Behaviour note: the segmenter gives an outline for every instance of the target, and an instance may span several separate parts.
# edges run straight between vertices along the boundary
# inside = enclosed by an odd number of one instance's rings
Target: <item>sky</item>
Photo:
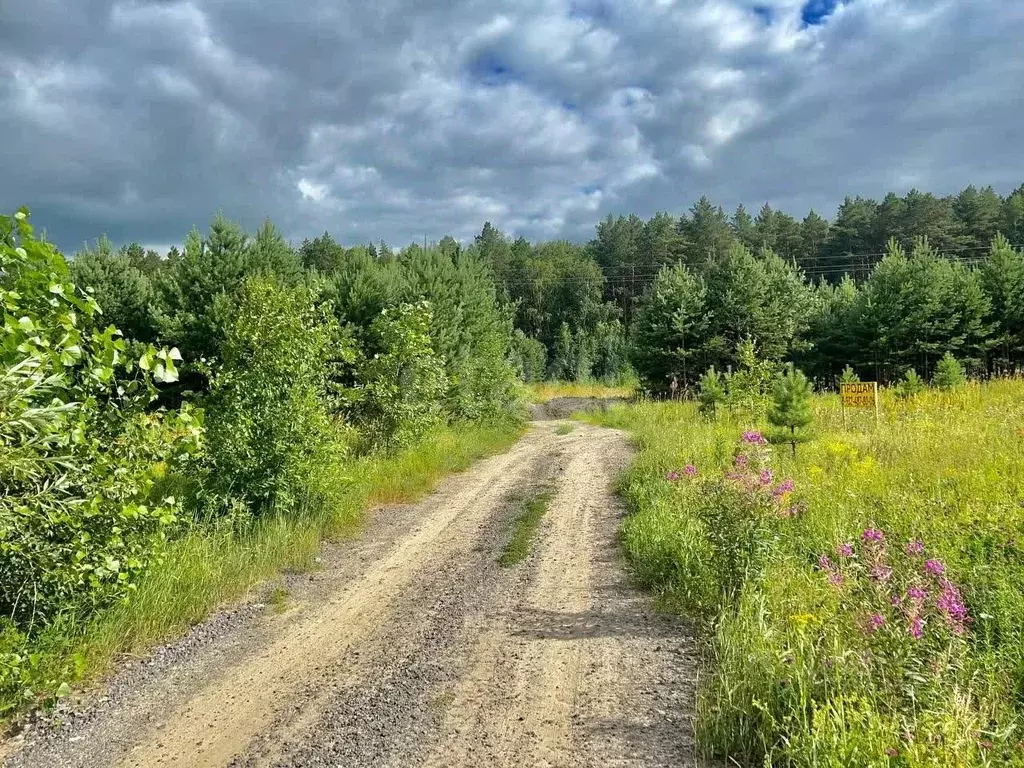
[[[294,242],[328,231],[345,244],[383,239],[395,246],[449,235],[469,240],[487,219],[506,232],[534,239],[588,240],[597,221],[610,213],[682,212],[703,194],[730,209],[741,203],[756,211],[764,202],[802,217],[811,207],[830,217],[846,194],[877,197],[914,188],[946,195],[972,183],[1007,193],[1024,181],[1024,1],[1008,0],[379,0],[368,2],[314,0],[0,0],[0,211],[29,205],[35,225],[67,253],[105,233],[117,243],[136,241],[161,247],[182,241],[192,225],[204,229],[218,210],[253,231],[266,215]]]

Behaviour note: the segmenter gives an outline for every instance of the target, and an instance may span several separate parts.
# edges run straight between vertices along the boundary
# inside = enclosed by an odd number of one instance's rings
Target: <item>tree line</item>
[[[603,378],[621,376],[632,366],[650,391],[664,392],[673,377],[689,387],[711,366],[723,371],[739,363],[738,343],[750,337],[765,359],[796,362],[823,386],[832,385],[848,364],[862,377],[886,382],[902,377],[910,368],[927,377],[946,351],[959,358],[975,376],[1017,369],[1024,353],[1024,289],[1021,248],[1024,238],[1024,185],[1004,198],[990,188],[968,187],[957,195],[943,198],[913,190],[901,197],[890,193],[881,202],[847,197],[831,222],[812,210],[802,221],[766,205],[752,218],[741,205],[731,216],[703,197],[679,218],[663,212],[645,220],[635,215],[605,218],[589,243],[511,241],[488,223],[471,246],[493,269],[500,290],[515,312],[517,364],[524,377]]]

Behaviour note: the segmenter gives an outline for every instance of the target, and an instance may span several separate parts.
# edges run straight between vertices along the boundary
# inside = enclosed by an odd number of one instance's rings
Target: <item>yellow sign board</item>
[[[853,383],[841,383],[840,389],[843,407],[877,408],[877,382],[855,382]]]

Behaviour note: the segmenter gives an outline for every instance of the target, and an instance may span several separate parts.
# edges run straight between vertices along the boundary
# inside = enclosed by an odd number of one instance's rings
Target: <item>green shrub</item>
[[[851,383],[859,383],[861,380],[859,376],[850,365],[846,365],[843,370],[840,377],[840,384]]]
[[[779,365],[759,356],[755,342],[749,337],[737,344],[737,355],[739,362],[737,369],[725,375],[726,403],[730,410],[742,421],[755,422],[762,418],[771,403],[771,396]]]
[[[812,401],[812,386],[803,373],[790,364],[784,376],[777,381],[773,395],[773,403],[768,415],[769,422],[781,431],[776,436],[777,441],[790,443],[794,457],[797,443],[809,439],[805,429],[813,422]]]
[[[533,383],[543,380],[547,367],[547,351],[542,342],[536,339],[529,337],[517,328],[513,333],[511,349],[511,359],[513,367],[522,381],[526,383]]]
[[[896,387],[896,394],[901,399],[909,399],[914,397],[923,391],[926,386],[924,382],[914,369],[908,369]]]
[[[67,265],[51,245],[35,238],[23,210],[12,219],[0,216],[0,303],[6,308],[4,341],[0,348],[0,613],[29,635],[61,613],[87,611],[129,595],[146,568],[161,551],[167,527],[176,520],[181,500],[154,496],[154,489],[170,464],[195,447],[201,421],[191,410],[168,414],[147,408],[155,396],[153,382],[174,380],[178,352],[146,348],[138,362],[126,359],[126,346],[117,329],[96,327],[99,305],[70,281]]]
[[[364,354],[355,366],[355,385],[348,411],[360,429],[368,446],[390,450],[408,444],[445,419],[440,403],[448,384],[443,361],[434,351],[429,333],[432,317],[431,305],[426,301],[415,304],[404,304],[383,310],[370,326],[371,348],[381,350],[371,356]]]
[[[230,511],[259,516],[273,509],[288,509],[322,495],[315,479],[336,463],[341,449],[337,433],[327,406],[327,362],[339,337],[333,317],[326,317],[314,307],[309,289],[280,287],[272,278],[251,277],[244,283],[224,332],[221,364],[211,375],[211,391],[205,402],[207,413],[205,471],[201,490],[207,510],[220,515]]]
[[[722,375],[712,366],[702,376],[699,381],[698,400],[700,412],[707,417],[716,417],[719,407],[725,402],[726,393],[722,383]]]

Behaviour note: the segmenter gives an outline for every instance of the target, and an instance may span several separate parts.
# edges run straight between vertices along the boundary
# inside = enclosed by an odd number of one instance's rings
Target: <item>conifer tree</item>
[[[966,377],[964,369],[961,363],[950,353],[946,352],[938,362],[933,380],[934,385],[940,389],[945,390],[950,390],[962,385],[966,382]]]
[[[718,408],[725,400],[726,395],[721,374],[712,366],[700,378],[698,395],[699,409],[702,414],[708,417],[716,417]]]
[[[902,399],[908,399],[914,397],[925,389],[925,385],[923,381],[913,368],[906,371],[903,378],[897,386],[896,391],[897,396]]]
[[[840,377],[840,383],[856,383],[861,381],[859,376],[850,365],[846,365]]]
[[[811,404],[812,385],[803,373],[790,364],[784,375],[777,381],[773,395],[773,404],[768,416],[770,423],[781,430],[788,430],[788,433],[783,432],[785,442],[790,443],[794,457],[796,453],[796,444],[807,439],[806,433],[800,433],[814,421]]]

